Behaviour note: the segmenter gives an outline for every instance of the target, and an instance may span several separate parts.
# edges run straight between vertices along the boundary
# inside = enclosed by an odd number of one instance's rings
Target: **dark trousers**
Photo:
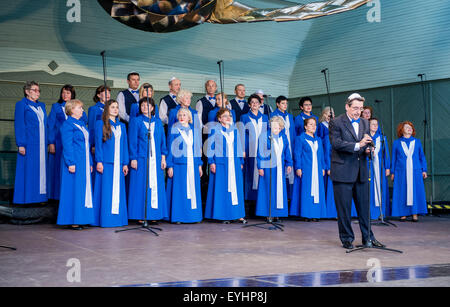
[[[361,182],[359,179],[354,183],[333,182],[334,195],[338,218],[338,224],[339,236],[342,243],[347,242],[354,242],[354,235],[351,224],[351,217],[352,200],[353,198],[358,216],[359,224],[362,236],[363,243],[367,242],[368,238],[371,240],[375,239],[371,230],[369,235],[370,224],[369,209],[370,211],[369,200],[369,181]]]

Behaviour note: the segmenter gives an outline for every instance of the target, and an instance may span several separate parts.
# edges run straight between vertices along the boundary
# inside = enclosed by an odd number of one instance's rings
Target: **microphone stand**
[[[13,247],[5,246],[0,245],[0,248],[10,249],[13,250],[17,250],[17,249]]]
[[[267,217],[265,222],[247,225],[243,226],[244,227],[257,227],[264,228],[270,230],[279,230],[283,231],[285,230],[281,227],[284,227],[284,225],[280,223],[274,222],[271,213],[272,201],[271,197],[272,189],[272,171],[273,157],[272,153],[273,145],[273,138],[272,133],[271,131],[269,136],[270,144],[270,163],[269,168],[270,166],[269,175],[269,216]],[[261,226],[264,225],[268,225],[266,224],[273,225],[266,228]],[[270,122],[270,111],[269,113],[269,124]]]
[[[121,232],[131,230],[139,229],[143,230],[147,230],[159,237],[159,234],[152,229],[155,229],[161,231],[163,230],[161,228],[153,227],[149,226],[147,218],[148,197],[149,183],[150,178],[149,177],[149,157],[153,155],[151,143],[151,123],[150,125],[151,118],[149,98],[149,85],[144,87],[147,91],[147,108],[148,112],[149,124],[147,133],[149,150],[147,151],[146,164],[146,183],[145,187],[144,218],[144,223],[139,227],[117,230],[114,232]]]
[[[395,227],[397,227],[396,225],[386,220],[384,220],[384,216],[382,210],[382,204],[383,200],[382,195],[383,186],[382,185],[384,180],[381,179],[386,175],[384,174],[380,174],[380,192],[376,187],[377,187],[377,180],[375,176],[374,177],[374,190],[376,191],[379,201],[380,199],[380,204],[379,208],[380,212],[380,216],[381,220],[373,222],[373,225],[380,225],[387,226],[391,225]],[[380,163],[381,166],[384,165],[385,158],[386,154],[386,149],[385,138],[381,117],[379,117],[379,124],[381,133],[381,137],[382,155]],[[379,100],[375,100],[376,103],[382,102]],[[383,169],[383,167],[380,168]]]
[[[425,83],[426,75],[425,73],[421,74],[418,74],[418,78],[419,76],[421,80],[422,96],[423,103],[424,109],[424,122],[423,120],[424,126],[424,133],[423,150],[426,157],[427,150],[426,152],[426,149],[427,145],[428,129],[428,123],[427,118],[428,120],[427,110],[426,89]],[[431,189],[432,193],[430,203],[430,207],[432,208],[433,206],[433,189]],[[431,178],[432,182],[432,187],[434,184],[434,174]],[[430,210],[430,215],[434,215],[432,214],[432,210],[431,208]]]
[[[383,246],[376,246],[372,244],[372,242],[370,238],[370,234],[372,233],[371,228],[371,222],[370,203],[371,195],[370,190],[370,185],[372,173],[371,171],[373,156],[373,144],[368,144],[368,148],[372,149],[370,151],[368,164],[368,170],[369,174],[368,179],[369,180],[368,187],[368,197],[369,201],[368,208],[368,218],[369,216],[368,224],[368,238],[366,238],[366,244],[364,245],[360,245],[356,246],[356,248],[349,250],[346,251],[346,253],[350,253],[356,251],[363,250],[369,248],[378,249],[382,250],[395,252],[399,253],[403,253],[402,251],[393,249],[390,249]]]
[[[331,99],[329,89],[329,71],[327,67],[320,72],[324,74],[324,75],[326,87],[328,99],[328,103],[330,110],[330,121],[334,116],[334,112],[332,111],[331,104]],[[328,80],[327,77],[327,71],[328,73]]]

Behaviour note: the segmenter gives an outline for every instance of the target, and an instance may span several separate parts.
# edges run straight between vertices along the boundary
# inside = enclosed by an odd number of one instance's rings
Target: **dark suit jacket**
[[[354,151],[355,145],[356,143],[360,142],[364,135],[365,134],[369,134],[369,123],[366,119],[360,118],[358,137],[356,135],[353,127],[347,115],[343,114],[330,121],[329,128],[329,135],[332,148],[331,161],[331,177],[332,181],[348,183],[356,182],[358,179],[362,182],[367,182],[368,178],[368,171],[365,150],[367,146],[362,147],[359,151]],[[359,179],[358,174],[360,174]]]

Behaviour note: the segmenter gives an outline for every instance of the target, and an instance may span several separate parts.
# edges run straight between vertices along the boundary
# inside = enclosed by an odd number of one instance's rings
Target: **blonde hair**
[[[275,122],[279,123],[281,131],[282,130],[285,128],[285,123],[284,119],[280,116],[275,116],[271,118],[270,123],[273,124],[271,123]]]
[[[192,97],[192,93],[191,92],[187,90],[182,89],[178,92],[177,96],[177,100],[179,103],[181,99],[188,96],[191,98]]]
[[[330,112],[330,108],[331,109],[331,113],[334,113],[334,109],[329,107],[330,106],[328,106],[323,109],[319,119],[319,123],[320,122],[326,121],[327,117],[326,113]]]
[[[147,89],[143,87],[148,86],[149,88],[149,92],[150,96],[148,97],[152,97],[153,95],[153,86],[149,83],[144,83],[140,86],[139,91],[139,98],[143,98],[144,96],[144,92],[147,93]]]
[[[191,111],[189,109],[182,107],[178,110],[177,114],[177,118],[179,121],[179,115],[182,113],[184,113],[188,115],[189,120],[189,124],[192,124],[193,122]]]
[[[75,106],[80,105],[83,107],[83,105],[84,105],[82,101],[78,99],[72,99],[68,101],[67,100],[65,107],[65,111],[66,115],[71,116],[72,114],[72,110]]]

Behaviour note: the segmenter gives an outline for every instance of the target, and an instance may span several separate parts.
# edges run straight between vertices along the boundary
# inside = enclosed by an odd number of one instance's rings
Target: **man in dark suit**
[[[331,178],[333,182],[334,194],[338,217],[338,222],[339,236],[344,248],[349,249],[353,249],[354,234],[351,225],[351,215],[352,199],[353,199],[357,210],[363,245],[368,247],[372,246],[383,247],[385,246],[376,240],[370,228],[369,207],[369,189],[367,161],[366,157],[370,153],[372,140],[369,134],[369,124],[367,120],[360,118],[365,99],[356,93],[348,97],[345,107],[346,113],[339,116],[332,120],[329,125],[329,136],[332,147],[331,164]]]

